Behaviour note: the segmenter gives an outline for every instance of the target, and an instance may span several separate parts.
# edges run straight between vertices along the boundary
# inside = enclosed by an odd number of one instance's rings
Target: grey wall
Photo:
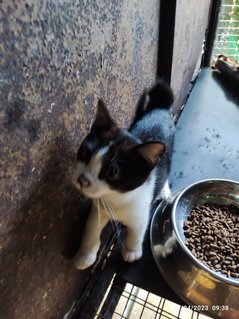
[[[204,37],[206,32],[211,1],[209,0],[200,0],[202,1],[194,0],[189,1],[187,0],[177,0],[175,24],[173,57],[171,77],[171,85],[175,95],[174,111],[177,112],[185,101],[189,91],[192,78],[196,68],[198,68],[198,63],[202,53]]]
[[[69,168],[74,162],[77,147],[86,133],[94,116],[97,99],[101,96],[109,106],[111,112],[122,126],[128,124],[139,94],[144,86],[151,84],[155,76],[157,51],[158,1],[135,1],[123,0],[119,1],[39,0],[17,0],[0,2],[0,149],[1,153],[0,210],[0,318],[14,319],[31,318],[61,318],[70,306],[72,300],[79,294],[86,277],[85,273],[75,271],[70,261],[61,256],[75,225],[80,224],[84,217],[84,201],[71,186],[69,178]]]

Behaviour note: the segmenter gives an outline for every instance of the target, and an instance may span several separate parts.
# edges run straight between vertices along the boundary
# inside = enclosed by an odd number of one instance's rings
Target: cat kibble
[[[186,239],[185,243],[195,257],[205,264],[212,270],[216,272],[219,272],[228,277],[235,278],[239,278],[239,208],[232,205],[231,206],[219,205],[205,204],[203,205],[197,205],[193,208],[184,224],[184,232]]]

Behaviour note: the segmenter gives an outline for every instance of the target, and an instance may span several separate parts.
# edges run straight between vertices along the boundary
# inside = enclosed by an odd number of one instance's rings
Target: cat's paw
[[[122,251],[123,258],[125,262],[133,262],[141,258],[142,256],[142,248],[139,248],[135,250],[131,250],[126,247],[124,247]]]
[[[74,264],[76,269],[81,270],[83,270],[93,265],[96,260],[96,258],[97,254],[92,252],[93,253],[83,254],[77,254],[74,259]]]
[[[171,192],[168,181],[166,181],[163,187],[160,192],[156,198],[156,200],[169,200],[171,197]]]
[[[171,255],[172,249],[170,248],[168,248],[163,245],[157,245],[154,247],[156,255],[161,257],[166,258],[170,253]]]
[[[166,241],[164,245],[157,245],[154,247],[156,255],[165,258],[172,253],[176,243],[175,235],[173,235]]]

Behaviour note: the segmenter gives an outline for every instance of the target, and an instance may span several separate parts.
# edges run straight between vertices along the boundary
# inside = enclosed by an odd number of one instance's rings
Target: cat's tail
[[[146,112],[156,108],[165,109],[169,109],[173,103],[174,99],[173,93],[171,89],[167,83],[161,79],[158,79],[154,85],[147,91],[147,90],[144,91],[140,98],[136,107],[136,111],[135,116],[131,125],[131,126],[141,118],[145,113]]]

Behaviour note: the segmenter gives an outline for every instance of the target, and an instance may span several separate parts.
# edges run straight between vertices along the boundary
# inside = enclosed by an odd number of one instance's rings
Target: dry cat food
[[[239,278],[239,209],[234,206],[229,206],[206,204],[204,205],[198,205],[193,208],[184,224],[184,232],[186,239],[186,245],[197,259],[199,259],[211,269],[217,272],[220,272],[228,277]]]

